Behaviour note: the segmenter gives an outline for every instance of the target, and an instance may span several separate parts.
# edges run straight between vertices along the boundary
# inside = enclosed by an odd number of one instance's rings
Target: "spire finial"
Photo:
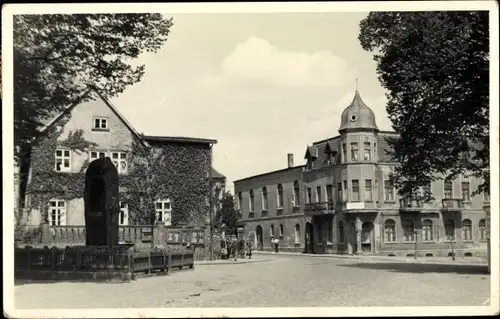
[[[359,88],[358,85],[358,79],[356,76],[356,90],[357,92]]]

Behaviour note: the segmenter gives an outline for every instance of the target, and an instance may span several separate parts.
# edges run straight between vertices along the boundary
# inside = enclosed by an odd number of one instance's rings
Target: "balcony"
[[[400,210],[406,212],[420,212],[423,207],[423,203],[420,199],[412,198],[402,198],[404,199],[400,199]]]
[[[305,204],[304,211],[305,215],[315,215],[334,214],[335,212],[334,202],[320,202],[318,203],[309,203]]]
[[[449,199],[443,199],[442,202],[442,211],[450,211],[461,212],[464,208],[464,203],[462,199],[453,199],[447,198]]]

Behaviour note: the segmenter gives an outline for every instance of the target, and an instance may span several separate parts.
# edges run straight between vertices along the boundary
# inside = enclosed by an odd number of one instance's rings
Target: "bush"
[[[33,244],[40,243],[41,241],[41,226],[33,227],[28,227],[24,225],[15,225],[15,227],[14,240],[15,244]]]

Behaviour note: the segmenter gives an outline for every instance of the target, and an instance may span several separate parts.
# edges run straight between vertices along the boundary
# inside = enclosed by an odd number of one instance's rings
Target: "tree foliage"
[[[14,135],[16,160],[26,150],[26,146],[33,138],[38,136],[42,124],[69,105],[89,96],[82,96],[89,86],[96,88],[102,95],[108,98],[118,95],[127,87],[141,80],[144,73],[144,65],[133,66],[132,60],[144,52],[157,52],[166,41],[173,21],[158,14],[51,14],[49,15],[15,15],[13,24],[14,60]]]
[[[217,211],[214,219],[215,221],[214,225],[216,229],[221,229],[224,224],[226,231],[227,234],[235,234],[237,230],[237,221],[241,218],[241,214],[235,209],[235,205],[234,198],[230,192],[226,191],[223,195],[222,200],[220,207]]]
[[[393,157],[401,164],[396,168],[392,178],[401,195],[413,193],[417,188],[439,178],[454,178],[462,174],[476,177],[483,181],[475,193],[489,191],[489,29],[488,12],[454,12],[448,11],[430,12],[372,12],[361,22],[359,39],[363,48],[374,53],[374,59],[377,63],[377,73],[382,86],[388,90],[386,108],[395,131],[401,134],[399,138],[389,140]]]

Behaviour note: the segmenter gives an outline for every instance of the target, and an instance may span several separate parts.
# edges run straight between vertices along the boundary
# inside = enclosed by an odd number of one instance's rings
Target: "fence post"
[[[170,273],[170,272],[172,265],[172,254],[170,251],[168,254],[168,266],[167,273],[171,274]]]
[[[26,261],[27,259],[27,268],[30,269],[32,268],[31,255],[31,246],[26,246],[25,249],[27,256]]]
[[[165,238],[164,234],[165,224],[164,222],[158,222],[154,229],[153,234],[153,239],[155,248],[156,247],[163,247],[163,246],[165,243]]]
[[[54,245],[50,250],[51,258],[52,270],[55,271],[57,267],[57,263],[56,256],[57,249]]]
[[[52,240],[52,234],[50,230],[50,226],[48,223],[44,223],[41,225],[42,239],[42,244],[49,245]]]

